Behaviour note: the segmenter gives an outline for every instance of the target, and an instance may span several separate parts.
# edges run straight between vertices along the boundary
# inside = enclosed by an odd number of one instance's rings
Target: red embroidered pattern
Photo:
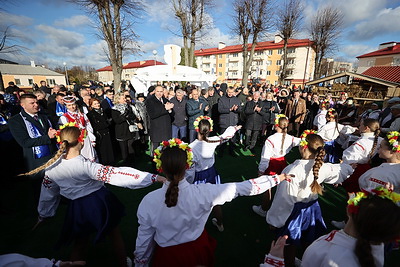
[[[157,174],[153,174],[151,177],[151,180],[153,183],[156,182],[157,176]]]
[[[265,259],[265,263],[273,266],[279,267],[283,267],[285,266],[284,261],[280,260],[276,260],[268,257]]]
[[[335,235],[338,231],[339,230],[333,230],[325,240],[329,242],[332,241]]]
[[[375,178],[370,178],[370,181],[380,184],[384,186],[386,185],[386,182],[384,182]]]
[[[98,170],[97,174],[97,178],[95,179],[108,183],[110,182],[110,176],[113,174],[117,174],[114,171],[115,168],[110,166],[103,166]]]
[[[119,174],[134,177],[132,178],[137,179],[141,176],[138,174],[128,173],[119,171],[116,173]]]
[[[52,182],[49,178],[48,176],[45,176],[43,179],[42,185],[46,188],[48,189],[52,188]]]
[[[256,193],[254,194],[259,194],[260,190],[261,190],[257,183],[254,179],[250,179],[250,181],[254,186],[255,191],[256,189]]]

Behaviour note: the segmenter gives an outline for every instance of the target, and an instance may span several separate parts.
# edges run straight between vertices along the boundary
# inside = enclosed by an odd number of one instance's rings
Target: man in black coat
[[[241,103],[239,99],[235,95],[234,88],[228,88],[225,95],[221,97],[218,103],[218,111],[220,114],[219,121],[220,131],[221,135],[229,126],[234,126],[238,124],[239,118],[239,114],[241,111]],[[237,138],[237,134],[229,140],[229,151],[232,156],[235,156],[234,149],[234,144]],[[219,156],[222,157],[225,147],[227,143],[225,143],[220,146],[219,152]]]
[[[253,150],[256,144],[262,126],[264,111],[263,107],[264,103],[260,99],[260,93],[261,92],[257,91],[253,93],[253,100],[246,103],[245,105],[246,125],[245,123],[246,137],[246,145],[245,150],[250,149],[254,154]]]
[[[113,102],[114,96],[114,92],[112,89],[108,89],[105,91],[105,95],[104,98],[101,102],[101,107],[103,110],[103,111],[110,120],[111,117],[111,109],[114,105]]]
[[[35,169],[48,161],[53,155],[56,150],[54,137],[55,139],[56,130],[52,128],[51,123],[45,115],[39,113],[39,107],[36,96],[32,94],[25,94],[20,97],[20,102],[22,109],[20,113],[10,118],[8,123],[12,134],[16,141],[23,149],[23,155],[26,165],[28,171]],[[31,176],[32,180],[33,178],[34,195],[37,201],[39,198],[41,181],[44,175],[43,171]]]
[[[162,86],[157,86],[154,91],[155,91],[154,96],[149,97],[146,101],[146,107],[148,114],[150,118],[150,137],[152,144],[152,150],[156,149],[159,146],[160,142],[171,139],[172,135],[172,127],[171,118],[173,118],[174,114],[173,108],[174,104],[168,101],[163,95],[164,90]]]
[[[172,125],[172,138],[179,138],[185,141],[187,141],[187,124],[188,118],[186,114],[186,106],[187,100],[183,90],[181,89],[177,89],[176,92],[175,97],[174,97],[170,100],[174,105],[174,117]]]

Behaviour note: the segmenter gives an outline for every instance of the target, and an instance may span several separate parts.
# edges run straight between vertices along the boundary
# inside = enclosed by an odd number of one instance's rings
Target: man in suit
[[[300,91],[298,90],[294,90],[293,93],[293,98],[290,100],[288,100],[285,111],[285,115],[289,118],[288,133],[298,137],[301,133],[299,132],[300,128],[300,127],[304,122],[305,117],[306,113],[306,104],[305,100],[300,98]]]
[[[112,89],[108,89],[105,91],[105,95],[104,98],[101,102],[101,108],[102,108],[104,113],[106,114],[107,118],[111,118],[111,109],[114,105],[113,102],[114,96],[114,92]]]
[[[149,97],[146,101],[146,107],[148,114],[150,118],[150,137],[152,144],[152,150],[156,149],[161,141],[169,140],[172,136],[172,126],[171,119],[174,115],[173,110],[174,104],[168,101],[163,95],[164,90],[162,86],[157,86],[154,91],[154,96]]]
[[[36,96],[32,94],[23,94],[20,99],[20,104],[22,108],[20,113],[10,118],[9,123],[10,131],[17,142],[23,149],[23,155],[26,165],[28,171],[35,169],[48,161],[53,155],[56,150],[54,137],[57,131],[53,129],[49,120],[44,114],[39,114],[39,107]],[[31,176],[34,189],[34,197],[38,200],[40,192],[40,186],[44,173],[43,171]]]
[[[204,115],[209,110],[209,106],[207,100],[199,97],[199,89],[196,88],[192,90],[192,98],[187,101],[186,107],[186,111],[188,116],[189,136],[189,143],[193,142],[197,137],[197,133],[194,127],[194,121],[195,121],[197,117]]]

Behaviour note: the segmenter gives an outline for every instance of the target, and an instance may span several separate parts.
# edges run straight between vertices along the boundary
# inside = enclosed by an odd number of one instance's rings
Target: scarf
[[[67,110],[65,106],[66,105],[63,105],[58,102],[56,102],[56,114],[59,118],[60,117],[65,113],[67,112]]]
[[[128,108],[127,104],[116,104],[111,108],[118,111],[122,114],[124,114],[126,109]]]
[[[102,108],[96,109],[94,108],[93,110],[98,113],[98,114],[103,115],[103,112]]]
[[[50,149],[48,145],[40,145],[42,146],[38,146],[32,147],[32,151],[35,159],[39,159],[50,155]],[[37,138],[42,136],[39,129],[33,124],[29,121],[20,113],[21,116],[26,126],[28,133],[28,135],[32,138]]]

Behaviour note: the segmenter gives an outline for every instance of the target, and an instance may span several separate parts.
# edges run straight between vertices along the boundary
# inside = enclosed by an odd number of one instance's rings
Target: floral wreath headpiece
[[[282,114],[278,114],[275,119],[275,126],[278,127],[279,127],[279,119],[282,118],[287,118],[286,115]]]
[[[308,147],[308,141],[306,139],[307,136],[311,134],[315,134],[318,133],[314,130],[305,130],[300,137],[301,138],[300,145],[301,147],[306,148]]]
[[[199,132],[199,124],[201,120],[208,120],[210,124],[210,132],[213,131],[213,120],[208,116],[202,116],[204,115],[197,117],[194,122],[193,124],[196,131],[197,132]]]
[[[320,104],[321,104],[322,107],[326,107],[325,108],[330,106],[330,101],[326,99],[322,100]]]
[[[348,200],[348,209],[349,213],[353,213],[354,214],[358,213],[359,208],[359,204],[362,199],[364,199],[368,198],[368,196],[372,195],[376,195],[382,198],[385,198],[390,200],[396,204],[396,205],[400,205],[400,194],[393,192],[390,190],[383,187],[377,187],[376,189],[372,189],[370,192],[368,191],[363,190],[362,192],[357,192],[355,197],[351,199]]]
[[[399,139],[400,133],[396,131],[390,131],[392,132],[388,132],[387,136],[389,143],[390,146],[393,152],[399,153],[400,152],[400,148]]]
[[[79,127],[76,122],[69,122],[59,127],[59,130],[57,130],[56,135],[57,140],[56,138],[58,144],[61,144],[62,142],[60,135],[61,130],[67,127],[75,127],[79,128]],[[86,129],[81,129],[81,133],[77,140],[79,142],[83,142],[87,135],[87,133]]]
[[[334,118],[333,112],[335,112],[335,109],[331,108],[329,108],[327,112],[328,117],[330,118]]]
[[[162,173],[163,170],[162,170],[161,166],[162,162],[160,158],[163,150],[168,147],[177,147],[181,149],[186,152],[187,155],[186,168],[189,169],[193,162],[192,163],[193,155],[192,150],[187,143],[185,143],[181,140],[177,138],[174,138],[167,141],[165,141],[161,142],[159,147],[158,148],[154,150],[154,156],[153,160],[156,164],[156,168],[158,172]]]

